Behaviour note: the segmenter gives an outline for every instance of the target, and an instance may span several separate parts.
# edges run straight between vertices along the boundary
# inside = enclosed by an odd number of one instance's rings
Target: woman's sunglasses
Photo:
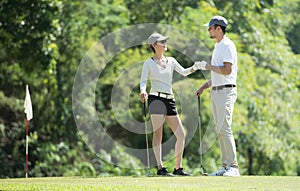
[[[165,40],[161,41],[159,41],[156,43],[165,44],[168,42]]]

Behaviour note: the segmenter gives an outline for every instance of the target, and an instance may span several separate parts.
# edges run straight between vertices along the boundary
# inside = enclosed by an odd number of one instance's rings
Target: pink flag
[[[25,110],[24,112],[25,112],[27,120],[30,121],[33,117],[32,104],[29,91],[28,85],[26,85],[26,94],[24,106]]]

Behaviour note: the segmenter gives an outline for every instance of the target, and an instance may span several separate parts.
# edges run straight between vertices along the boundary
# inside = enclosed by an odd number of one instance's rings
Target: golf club
[[[146,101],[144,101],[143,104],[144,117],[145,133],[146,142],[147,158],[147,162],[148,174],[145,176],[151,176],[150,168],[149,155],[149,147],[148,143],[147,128],[147,121],[146,116],[147,118],[146,113]]]
[[[203,146],[202,145],[202,133],[201,122],[200,107],[200,95],[198,95],[198,118],[199,134],[199,143],[200,141],[199,146],[200,162],[201,174],[205,176],[208,176],[208,173],[206,173],[204,167],[202,163]]]

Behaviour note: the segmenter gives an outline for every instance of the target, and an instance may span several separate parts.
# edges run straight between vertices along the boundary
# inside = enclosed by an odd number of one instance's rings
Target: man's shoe
[[[209,174],[209,176],[223,176],[223,175],[226,171],[225,167],[221,167],[220,169],[213,173]]]
[[[165,167],[162,168],[157,170],[157,175],[160,176],[173,176],[173,175],[169,173]]]
[[[233,177],[240,176],[240,174],[238,168],[233,167],[229,167],[228,169],[227,167],[225,174],[224,172],[223,176],[228,176]]]
[[[192,176],[192,175],[184,171],[183,168],[179,168],[179,169],[174,168],[173,175],[182,176]]]

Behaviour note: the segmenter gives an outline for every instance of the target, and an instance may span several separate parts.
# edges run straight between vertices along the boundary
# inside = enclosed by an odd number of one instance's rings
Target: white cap
[[[169,39],[169,38],[168,36],[164,36],[158,33],[154,33],[150,35],[147,42],[148,44],[152,44],[159,41],[163,41]]]

